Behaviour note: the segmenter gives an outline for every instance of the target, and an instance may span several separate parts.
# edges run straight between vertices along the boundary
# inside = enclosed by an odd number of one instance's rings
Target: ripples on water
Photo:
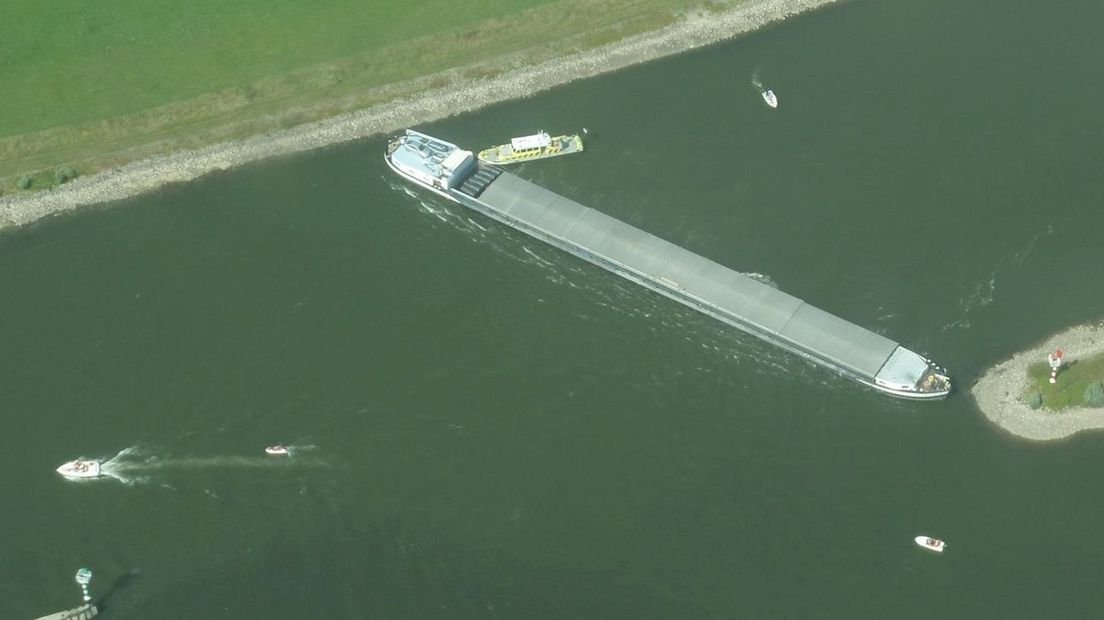
[[[185,475],[189,472],[216,470],[227,475],[248,470],[263,470],[286,471],[290,469],[321,468],[330,466],[329,462],[320,455],[317,446],[306,444],[302,445],[290,444],[288,456],[279,456],[260,454],[253,456],[224,454],[220,455],[179,455],[147,445],[134,445],[121,450],[113,456],[101,458],[101,479],[108,477],[128,485],[161,483],[173,476]],[[99,480],[94,479],[76,480],[82,482]]]
[[[724,361],[741,368],[740,373],[719,371],[715,364],[693,366],[693,372],[715,374],[718,385],[733,388],[747,385],[738,379],[784,375],[799,377],[803,383],[817,385],[817,389],[838,390],[853,389],[853,382],[799,356],[652,292],[611,273],[496,222],[488,221],[488,226],[480,225],[466,207],[415,190],[407,184],[387,179],[389,186],[402,192],[418,205],[419,212],[429,215],[501,256],[539,270],[547,281],[583,291],[596,305],[621,315],[645,319],[648,331],[654,334],[674,335],[711,353],[716,361]],[[674,358],[664,373],[653,374],[654,385],[663,387],[666,375],[673,380],[686,372],[685,358]],[[584,308],[571,307],[574,318],[582,322],[598,320]],[[777,283],[767,274],[751,272],[744,275],[777,289]]]

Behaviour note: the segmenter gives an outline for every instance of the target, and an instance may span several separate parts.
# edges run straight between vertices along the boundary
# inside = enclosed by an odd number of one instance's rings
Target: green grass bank
[[[1104,407],[1104,362],[1104,353],[1083,359],[1072,360],[1062,367],[1054,384],[1049,383],[1050,369],[1048,362],[1032,363],[1027,370],[1029,382],[1023,395],[1024,401],[1034,408],[1041,407],[1055,412],[1075,407]]]
[[[58,183],[57,169],[65,165],[86,174],[150,156],[281,129],[382,103],[451,81],[493,76],[507,70],[586,49],[666,26],[688,12],[727,10],[746,0],[704,2],[689,0],[426,0],[390,3],[325,0],[309,3],[286,0],[240,0],[231,3],[201,0],[152,3],[124,0],[85,2],[11,0],[0,5],[4,33],[0,40],[0,148],[0,192],[32,191]]]

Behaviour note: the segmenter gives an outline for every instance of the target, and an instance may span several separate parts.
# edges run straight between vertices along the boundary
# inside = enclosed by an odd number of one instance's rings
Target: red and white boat
[[[934,538],[926,536],[918,536],[914,538],[916,544],[927,549],[938,552],[942,552],[946,548],[946,544],[944,541]]]

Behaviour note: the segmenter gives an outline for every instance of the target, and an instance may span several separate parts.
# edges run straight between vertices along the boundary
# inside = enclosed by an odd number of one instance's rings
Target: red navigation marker
[[[1058,349],[1048,355],[1048,361],[1051,368],[1051,375],[1049,381],[1052,384],[1056,383],[1056,378],[1059,370],[1062,365],[1064,353],[1061,349]]]

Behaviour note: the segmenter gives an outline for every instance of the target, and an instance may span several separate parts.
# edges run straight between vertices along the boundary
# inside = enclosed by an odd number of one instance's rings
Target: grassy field
[[[402,41],[451,28],[464,29],[498,15],[507,20],[526,10],[555,2],[551,0],[378,2],[275,0],[204,0],[152,2],[125,0],[78,2],[7,0],[0,12],[5,32],[0,41],[0,77],[4,83],[21,85],[0,91],[0,137],[134,112],[354,54],[377,52]]]
[[[68,163],[85,173],[149,155],[288,126],[364,107],[448,81],[440,71],[465,66],[468,77],[492,75],[517,63],[534,62],[671,24],[679,11],[701,7],[714,9],[741,3],[668,0],[420,0],[416,2],[355,2],[348,0],[265,0],[140,2],[136,0],[97,0],[93,2],[9,0],[0,5],[3,32],[0,42],[0,134],[0,190],[12,191],[20,175],[35,175],[34,188],[50,184],[54,168]],[[441,74],[437,81],[411,80]]]
[[[1087,387],[1093,382],[1104,382],[1104,355],[1078,360],[1074,360],[1061,369],[1056,384],[1049,384],[1050,368],[1046,362],[1039,362],[1028,367],[1030,383],[1024,395],[1025,402],[1029,402],[1032,394],[1037,393],[1042,396],[1042,404],[1044,408],[1057,411],[1072,407],[1087,406],[1084,400],[1084,394]]]

